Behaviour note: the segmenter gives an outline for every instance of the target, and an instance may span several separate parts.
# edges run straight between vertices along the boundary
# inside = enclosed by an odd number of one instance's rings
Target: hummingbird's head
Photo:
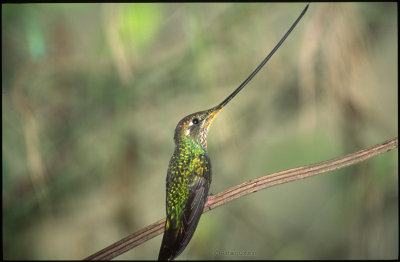
[[[177,145],[183,138],[190,139],[198,143],[205,149],[207,148],[207,144],[206,140],[208,132],[210,126],[217,114],[221,111],[222,107],[215,107],[208,110],[197,112],[189,115],[180,120],[175,130],[174,140]]]

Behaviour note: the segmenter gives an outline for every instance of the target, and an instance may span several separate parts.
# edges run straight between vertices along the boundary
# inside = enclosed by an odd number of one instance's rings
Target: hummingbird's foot
[[[210,204],[213,197],[213,194],[209,194],[208,198],[207,199],[207,204],[209,211],[211,208]]]

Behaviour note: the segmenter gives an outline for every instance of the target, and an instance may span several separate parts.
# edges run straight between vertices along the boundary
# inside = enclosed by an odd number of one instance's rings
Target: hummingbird
[[[207,110],[194,113],[187,116],[180,120],[176,127],[174,135],[175,149],[169,163],[166,181],[166,221],[164,227],[164,233],[159,253],[158,260],[174,260],[185,249],[192,237],[196,229],[205,204],[208,198],[208,193],[212,179],[211,174],[211,162],[207,152],[207,137],[210,126],[215,118],[228,103],[237,95],[268,61],[281,45],[292,31],[308,9],[308,4],[286,33],[267,56],[260,64],[237,89],[218,105]]]

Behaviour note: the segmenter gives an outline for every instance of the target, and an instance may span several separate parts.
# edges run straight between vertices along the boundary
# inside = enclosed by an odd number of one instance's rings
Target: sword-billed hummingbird
[[[303,16],[308,8],[308,4],[299,16],[279,42],[261,63],[239,87],[222,102],[218,105],[210,109],[191,114],[183,118],[178,124],[175,130],[174,139],[176,146],[168,167],[166,183],[166,211],[167,215],[164,234],[158,258],[160,260],[172,260],[178,256],[185,248],[191,239],[193,235],[198,223],[208,196],[208,192],[211,182],[211,163],[207,153],[207,135],[210,126],[216,116],[234,96],[236,96],[267,62],[285,40]]]

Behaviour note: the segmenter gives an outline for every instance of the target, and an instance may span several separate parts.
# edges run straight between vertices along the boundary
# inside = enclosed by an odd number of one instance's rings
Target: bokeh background
[[[174,147],[173,132],[178,121],[187,114],[210,108],[220,102],[243,81],[280,39],[305,6],[301,3],[241,3],[168,4],[2,4],[2,171],[3,259],[82,259],[165,216],[165,180],[168,163]],[[213,181],[210,191],[214,194],[242,182],[274,172],[335,158],[382,142],[398,135],[398,36],[397,3],[312,3],[307,13],[281,48],[245,89],[225,109],[214,122],[208,137],[208,149],[213,165]],[[203,215],[193,239],[178,259],[392,259],[398,257],[398,153],[396,149],[355,166],[267,189],[237,200]],[[160,235],[122,255],[118,259],[157,259],[162,236]]]

